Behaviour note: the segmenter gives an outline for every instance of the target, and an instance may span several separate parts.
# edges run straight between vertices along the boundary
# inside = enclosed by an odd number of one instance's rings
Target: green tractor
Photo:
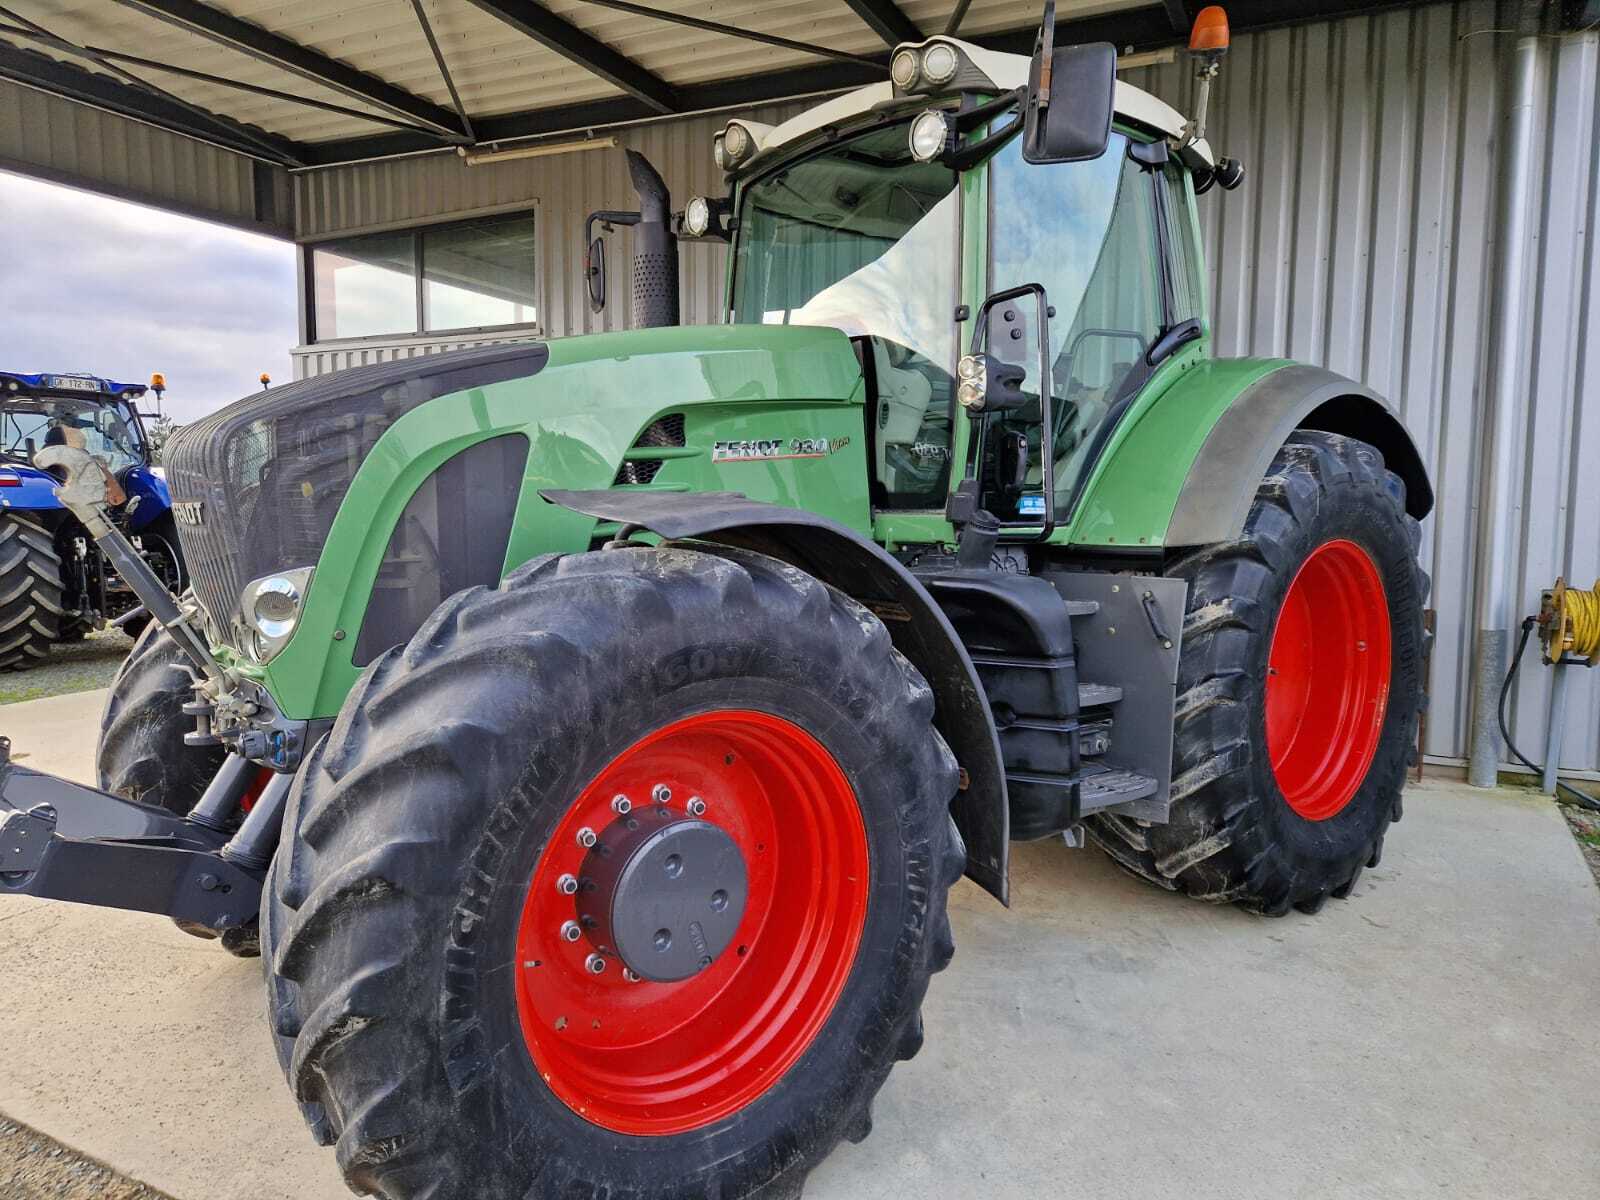
[[[399,1199],[790,1197],[839,1141],[867,1136],[876,1091],[923,1042],[923,994],[954,953],[945,898],[962,873],[1005,904],[1011,840],[1085,837],[1154,885],[1276,917],[1347,896],[1399,813],[1421,700],[1426,580],[1416,556],[1431,489],[1411,438],[1383,401],[1359,384],[1308,365],[1212,357],[1195,197],[1241,177],[1178,112],[1117,80],[1111,46],[1055,46],[1049,12],[1032,60],[937,37],[894,53],[891,77],[770,128],[733,120],[715,141],[730,193],[671,214],[658,177],[635,158],[640,212],[597,216],[633,226],[636,331],[468,350],[311,378],[250,397],[182,430],[166,451],[191,592],[166,595],[105,519],[104,476],[60,447],[40,453],[68,474],[62,492],[156,617],[111,688],[93,790],[9,764],[0,783],[0,889],[159,913],[264,963],[271,1030],[291,1089],[354,1190]],[[676,327],[678,238],[731,238],[725,326]],[[1201,38],[1203,84],[1221,50]]]

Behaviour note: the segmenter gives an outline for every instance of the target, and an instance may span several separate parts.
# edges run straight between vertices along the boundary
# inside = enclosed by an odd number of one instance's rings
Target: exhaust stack
[[[633,324],[637,329],[680,324],[678,248],[671,226],[670,194],[662,178],[644,155],[629,149],[626,153],[630,175],[639,201],[639,219],[633,231],[632,290]]]

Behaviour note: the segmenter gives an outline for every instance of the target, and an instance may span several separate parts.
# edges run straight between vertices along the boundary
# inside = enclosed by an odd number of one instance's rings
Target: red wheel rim
[[[870,880],[865,828],[854,790],[831,754],[810,734],[786,720],[758,711],[724,710],[681,719],[642,738],[603,769],[565,814],[535,866],[517,932],[515,971],[518,1012],[528,1050],[543,1079],[563,1102],[589,1121],[624,1134],[664,1136],[699,1128],[744,1108],[777,1082],[810,1045],[830,1015],[853,965],[865,921]],[[587,853],[579,834],[612,826],[618,794],[647,807],[658,784],[670,789],[669,809],[684,812],[691,798],[704,799],[703,819],[729,834],[744,859],[749,894],[733,942],[702,972],[675,983],[625,979],[622,962],[612,957],[598,975],[585,966],[596,947],[587,935],[568,942],[561,929],[575,914],[575,900],[560,889],[562,875],[579,876]]]
[[[1277,620],[1270,649],[1266,695],[1266,730],[1269,757],[1278,786],[1291,809],[1308,820],[1321,821],[1340,813],[1356,794],[1375,756],[1384,720],[1391,673],[1389,609],[1380,574],[1370,555],[1356,543],[1341,539],[1323,543],[1306,559],[1292,581]]]

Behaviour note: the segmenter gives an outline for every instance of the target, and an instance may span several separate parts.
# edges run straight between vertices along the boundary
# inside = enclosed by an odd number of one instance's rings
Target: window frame
[[[544,312],[541,241],[542,229],[538,205],[534,203],[503,210],[478,213],[468,216],[398,228],[371,228],[353,232],[338,232],[301,244],[305,313],[305,341],[307,345],[353,345],[411,340],[447,339],[464,335],[520,332],[543,334],[544,326],[540,319],[530,322],[456,327],[434,330],[427,329],[425,319],[425,266],[423,250],[424,234],[473,225],[486,219],[523,218],[533,221],[534,239],[534,308],[541,316]],[[415,330],[325,338],[319,337],[314,252],[335,244],[373,236],[398,234],[411,235],[412,247]]]

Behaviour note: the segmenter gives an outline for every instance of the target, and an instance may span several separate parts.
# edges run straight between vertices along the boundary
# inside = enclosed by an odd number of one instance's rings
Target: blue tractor
[[[111,621],[135,637],[148,620],[138,600],[75,517],[54,496],[55,478],[32,464],[35,452],[49,445],[80,446],[99,460],[116,486],[115,520],[156,572],[175,591],[187,585],[167,483],[152,460],[151,441],[135,403],[153,387],[159,393],[162,378],[154,376],[151,384],[125,384],[81,373],[25,373],[0,371],[0,669],[27,669],[44,659],[55,642],[76,640]]]

